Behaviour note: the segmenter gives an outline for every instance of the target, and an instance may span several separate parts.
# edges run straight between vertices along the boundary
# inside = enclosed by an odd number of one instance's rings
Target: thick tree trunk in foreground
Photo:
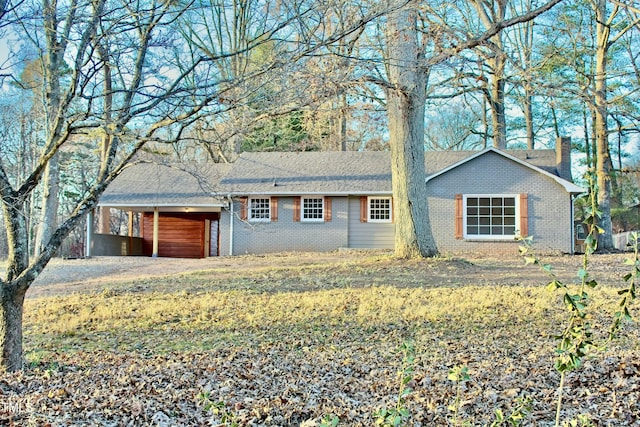
[[[387,91],[387,109],[389,124],[395,224],[395,256],[406,258],[411,257],[434,256],[436,252],[429,221],[425,177],[424,148],[424,115],[427,74],[425,69],[419,65],[421,54],[416,27],[416,12],[409,7],[395,12],[390,17],[387,37],[389,50],[388,75],[391,87]]]
[[[98,198],[108,183],[106,182],[91,191],[87,197],[65,222],[57,227],[48,242],[42,249],[39,257],[29,263],[28,248],[28,236],[25,216],[20,214],[19,203],[2,205],[5,216],[5,226],[8,232],[9,253],[6,278],[0,281],[0,347],[2,347],[2,358],[0,362],[0,371],[15,371],[21,369],[23,357],[22,352],[22,317],[25,294],[30,286],[46,266],[69,233],[85,218],[87,213],[95,207]]]
[[[16,371],[22,369],[23,356],[22,351],[22,326],[24,298],[29,285],[36,276],[29,274],[21,276],[28,266],[29,260],[29,253],[27,219],[24,209],[25,204],[23,198],[17,197],[14,192],[10,191],[4,175],[0,179],[0,185],[4,186],[0,192],[3,198],[2,207],[9,251],[7,260],[6,277],[0,278],[0,346],[2,350],[2,355],[0,361],[0,371]]]
[[[1,294],[0,299],[0,343],[2,346],[2,358],[0,362],[0,368],[10,372],[22,369],[22,334],[23,306],[26,289],[20,288],[13,290],[2,285],[0,289]]]

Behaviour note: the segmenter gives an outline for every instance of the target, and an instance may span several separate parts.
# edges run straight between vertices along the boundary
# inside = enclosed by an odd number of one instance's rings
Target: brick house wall
[[[428,181],[427,188],[431,226],[438,250],[442,253],[518,253],[518,243],[514,241],[476,240],[455,238],[455,194],[528,194],[528,235],[533,236],[535,246],[541,250],[568,253],[572,252],[572,209],[571,195],[558,183],[550,177],[534,172],[529,168],[492,152],[488,152]]]
[[[277,221],[267,222],[249,222],[240,218],[241,204],[237,199],[234,204],[233,249],[233,255],[283,252],[284,251],[331,251],[343,247],[347,247],[348,223],[348,203],[346,197],[331,197],[331,221],[313,222],[294,221],[294,197],[286,197],[278,196]],[[229,211],[223,211],[220,223],[220,235],[221,255],[229,255],[230,237],[230,230]]]

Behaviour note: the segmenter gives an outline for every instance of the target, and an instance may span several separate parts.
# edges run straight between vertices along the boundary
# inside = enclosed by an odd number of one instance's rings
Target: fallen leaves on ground
[[[410,426],[490,425],[497,409],[508,415],[523,397],[531,398],[532,405],[523,425],[553,426],[559,375],[553,368],[554,331],[561,327],[563,312],[554,299],[533,285],[511,287],[458,283],[460,271],[472,269],[479,275],[496,276],[481,265],[441,261],[420,267],[432,274],[416,279],[417,264],[391,261],[353,265],[346,285],[335,272],[327,276],[305,269],[286,276],[279,269],[240,274],[232,280],[245,286],[233,289],[205,274],[187,278],[192,287],[179,292],[157,293],[187,279],[169,277],[154,290],[150,283],[127,285],[123,290],[30,300],[26,316],[27,367],[20,373],[0,374],[0,425],[33,426],[228,426],[232,420],[241,426],[319,426],[323,417],[338,417],[340,426],[373,426],[375,411],[396,406],[403,359],[397,348],[406,341],[413,342],[416,355],[406,400]],[[586,413],[597,426],[640,426],[640,357],[638,329],[635,324],[626,327],[621,339],[588,360],[582,368],[567,375],[562,418],[566,421]],[[458,384],[448,379],[449,369],[466,365],[470,378]],[[593,316],[594,324],[606,325],[607,316]]]
[[[81,352],[50,354],[51,359],[34,364],[21,374],[3,375],[0,384],[5,402],[13,402],[22,412],[0,414],[0,420],[14,419],[15,425],[103,425],[211,426],[219,424],[219,417],[204,410],[205,398],[221,404],[239,425],[256,426],[280,426],[317,425],[324,415],[336,415],[344,426],[370,426],[374,424],[373,412],[382,407],[394,407],[397,391],[397,372],[399,361],[368,347],[365,342],[339,348],[292,347],[288,345],[275,345],[257,349],[223,349],[207,352],[189,352],[144,357],[133,353]],[[472,379],[464,384],[458,417],[475,425],[489,425],[497,408],[508,414],[519,396],[529,396],[535,403],[525,425],[552,425],[558,377],[548,364],[532,363],[518,358],[527,354],[511,354],[511,358],[497,357],[489,359],[484,356],[466,362]],[[589,363],[584,369],[569,375],[566,391],[565,416],[570,418],[584,412],[598,425],[640,425],[640,384],[637,373],[640,366],[637,356],[629,355],[623,358],[611,357]],[[447,379],[448,366],[431,359],[419,361],[413,374],[413,390],[407,401],[411,425],[450,425],[451,412],[447,407],[454,401],[455,385]],[[451,363],[461,355],[453,353]]]

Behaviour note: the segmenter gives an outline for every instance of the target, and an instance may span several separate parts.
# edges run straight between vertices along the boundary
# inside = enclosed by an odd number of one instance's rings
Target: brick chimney
[[[556,139],[556,165],[557,175],[566,180],[572,181],[571,162],[571,137],[560,137]]]

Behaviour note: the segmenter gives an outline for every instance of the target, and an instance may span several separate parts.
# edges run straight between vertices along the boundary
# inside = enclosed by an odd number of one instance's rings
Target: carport
[[[215,189],[220,176],[227,166],[223,164],[191,165],[186,169],[183,164],[179,166],[145,162],[132,165],[116,178],[101,197],[98,206],[103,215],[113,209],[127,212],[129,220],[128,235],[124,236],[107,233],[95,233],[93,226],[93,216],[88,217],[86,256],[107,255],[137,255],[159,257],[199,258],[219,255],[218,228],[220,213],[227,205],[227,200],[216,195]],[[137,214],[138,230],[134,230],[134,219]]]

